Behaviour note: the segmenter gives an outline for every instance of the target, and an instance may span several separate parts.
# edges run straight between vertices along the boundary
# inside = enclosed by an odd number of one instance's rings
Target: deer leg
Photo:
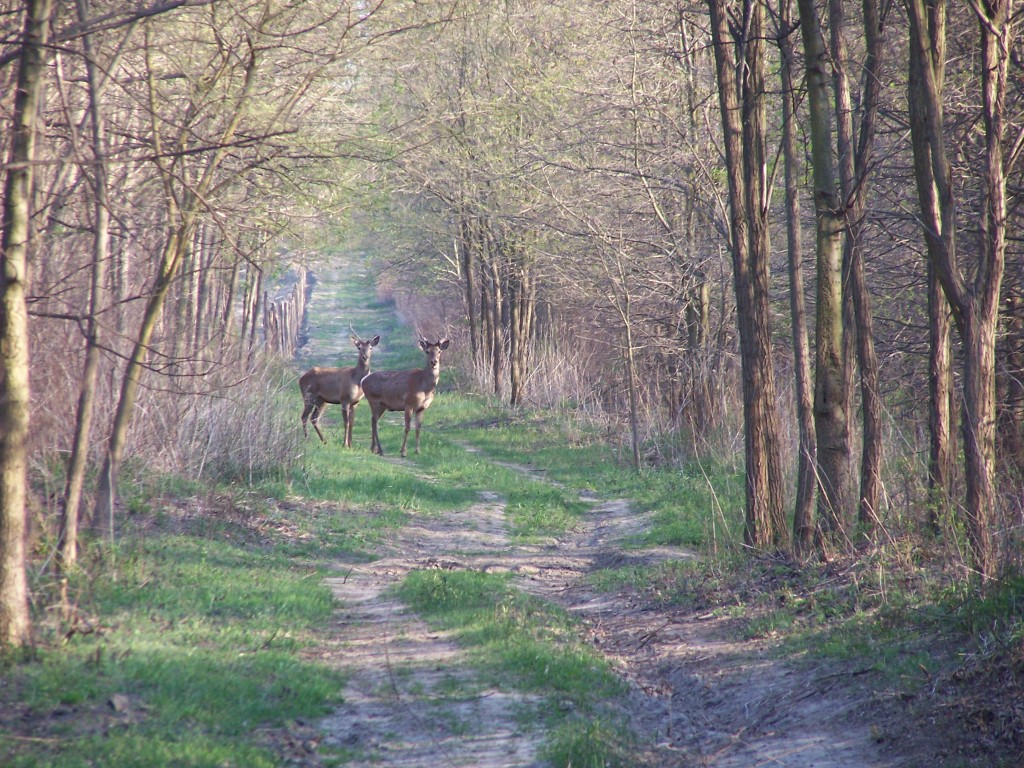
[[[378,411],[376,407],[371,406],[371,453],[376,453],[382,456],[384,455],[378,436],[378,421],[382,411]]]
[[[321,402],[314,405],[311,417],[311,422],[322,443],[326,444],[327,442],[323,433],[318,425],[319,418],[322,412],[323,403]]]
[[[350,405],[343,402],[341,406],[343,421],[343,447],[351,447],[351,416]]]
[[[310,414],[314,407],[314,404],[308,401],[304,401],[304,409],[302,413],[301,419],[304,437],[304,438],[308,437],[307,422]]]
[[[421,426],[424,414],[424,410],[419,410],[415,416],[415,454],[419,455],[420,435]]]
[[[404,412],[404,434],[400,454],[402,457],[406,457],[406,449],[412,415],[412,409],[406,408]]]

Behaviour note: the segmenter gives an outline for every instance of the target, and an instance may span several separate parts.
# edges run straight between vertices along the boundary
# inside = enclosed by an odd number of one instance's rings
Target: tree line
[[[925,528],[964,537],[967,570],[988,581],[1014,556],[1020,513],[1022,411],[1018,163],[1021,146],[1020,45],[1010,3],[981,3],[710,0],[696,3],[586,3],[573,5],[458,3],[459,15],[417,34],[431,57],[409,66],[410,41],[367,51],[391,155],[379,173],[389,186],[394,242],[404,255],[461,295],[469,342],[482,383],[513,404],[530,397],[532,383],[563,370],[583,371],[580,394],[622,415],[637,467],[658,437],[687,440],[698,454],[731,429],[742,429],[747,489],[745,540],[757,549],[784,548],[806,555],[893,536],[893,465],[907,459],[920,465],[921,491],[908,492]]]
[[[264,346],[269,286],[342,229],[374,239],[382,286],[420,302],[456,336],[462,369],[487,391],[511,404],[554,403],[605,419],[636,466],[742,449],[746,482],[745,542],[755,549],[790,549],[804,557],[911,532],[966,543],[965,572],[987,581],[1014,562],[1024,459],[1024,315],[1019,225],[1022,84],[1017,22],[1008,0],[952,5],[940,0],[731,0],[573,3],[381,0],[375,3],[196,0],[9,1],[0,16],[4,182],[0,295],[0,645],[28,642],[25,525],[37,516],[55,535],[58,568],[75,567],[80,523],[99,533],[113,530],[118,477],[127,456],[158,468],[233,471],[259,457],[240,456],[209,412],[258,380],[272,388],[269,358],[290,352],[288,341]],[[294,328],[294,307],[274,323]]]

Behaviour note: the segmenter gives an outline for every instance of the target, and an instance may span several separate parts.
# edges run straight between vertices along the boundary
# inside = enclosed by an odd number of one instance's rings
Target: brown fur
[[[421,339],[419,343],[427,358],[427,364],[424,368],[399,371],[379,371],[369,375],[362,382],[362,388],[371,409],[372,426],[371,451],[383,455],[377,431],[379,417],[386,411],[403,411],[405,416],[405,430],[400,453],[405,456],[411,422],[415,417],[415,453],[419,453],[420,431],[424,412],[431,404],[439,377],[441,351],[448,347],[450,340],[446,339],[433,342]]]
[[[351,448],[352,430],[355,409],[358,403],[364,397],[360,382],[369,372],[371,350],[380,340],[379,335],[369,340],[361,340],[352,335],[352,342],[359,352],[359,360],[356,366],[345,368],[314,367],[300,377],[299,384],[304,404],[302,419],[304,436],[308,436],[306,420],[310,420],[322,442],[327,443],[318,423],[325,404],[341,404],[344,423],[343,445]]]

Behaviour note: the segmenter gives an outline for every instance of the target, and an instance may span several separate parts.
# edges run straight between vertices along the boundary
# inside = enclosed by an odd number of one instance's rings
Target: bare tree
[[[911,124],[913,141],[924,146],[915,165],[924,234],[927,242],[929,259],[953,312],[964,350],[964,408],[962,424],[966,485],[965,517],[974,567],[983,581],[994,576],[997,565],[991,530],[999,511],[995,488],[995,344],[998,325],[1000,290],[1005,264],[1006,234],[1006,171],[1003,151],[1007,74],[1013,25],[1007,0],[972,4],[978,26],[981,57],[982,122],[985,142],[985,167],[982,183],[980,213],[981,236],[977,254],[971,261],[973,277],[965,274],[951,245],[956,226],[955,189],[944,139],[943,99],[940,54],[944,44],[944,1],[940,0],[931,9],[924,0],[908,0],[910,56],[914,68],[912,103],[916,115]]]
[[[79,512],[89,451],[89,443],[101,354],[101,329],[99,314],[104,306],[110,245],[110,207],[108,198],[109,178],[107,157],[106,116],[102,95],[101,74],[91,34],[86,33],[81,40],[88,94],[88,111],[91,127],[91,174],[87,174],[91,184],[94,234],[92,245],[91,285],[89,293],[89,308],[86,320],[86,356],[80,386],[72,447],[67,469],[59,536],[59,563],[62,568],[72,568],[77,561]],[[84,27],[89,26],[90,0],[76,0],[77,21]],[[110,71],[112,63],[107,63],[105,71]]]
[[[952,498],[953,466],[952,429],[953,401],[952,354],[950,340],[952,314],[941,285],[935,264],[946,257],[955,263],[957,250],[956,209],[949,188],[942,193],[933,186],[933,166],[936,162],[945,167],[945,158],[932,159],[933,151],[945,152],[941,134],[930,141],[912,141],[922,226],[926,234],[925,245],[928,250],[929,388],[929,484],[930,494],[929,513],[933,527],[938,525],[940,510],[949,511]],[[937,110],[941,113],[945,63],[945,2],[929,2],[918,8],[910,7],[911,35],[925,35],[927,57],[912,52],[909,60],[908,103],[913,136],[928,136],[933,118],[940,128],[942,118],[928,114]]]
[[[765,7],[757,0],[745,0],[736,16],[747,21],[742,29],[733,30],[729,5],[723,0],[709,0],[724,140],[726,169],[729,181],[731,248],[742,358],[746,470],[746,521],[744,538],[748,545],[761,549],[783,545],[788,540],[782,502],[782,483],[769,321],[767,180],[765,158],[763,19]]]
[[[815,532],[814,509],[816,485],[816,439],[813,405],[813,389],[804,295],[802,239],[798,180],[800,164],[797,140],[797,117],[798,95],[795,79],[796,55],[792,37],[799,27],[792,19],[792,0],[780,0],[778,40],[781,56],[780,74],[782,87],[783,133],[783,151],[785,171],[787,248],[794,365],[796,406],[799,435],[797,486],[794,508],[793,537],[796,550],[804,555],[813,549]]]
[[[30,226],[38,110],[45,81],[45,47],[54,10],[52,0],[32,0],[25,4],[24,28],[19,47],[17,91],[12,122],[12,137],[6,170],[0,238],[0,647],[24,645],[30,641],[30,622],[25,568],[26,470],[30,399],[29,380],[28,318],[26,304],[30,256]]]
[[[845,212],[833,158],[831,104],[829,85],[829,61],[817,8],[813,0],[798,0],[805,59],[805,75],[809,108],[816,226],[817,298],[816,308],[815,395],[814,405],[819,483],[818,514],[827,535],[844,537],[843,512],[847,505],[846,501],[850,456],[848,421],[848,399],[846,362],[843,352],[844,338],[842,286],[842,255],[845,232]]]

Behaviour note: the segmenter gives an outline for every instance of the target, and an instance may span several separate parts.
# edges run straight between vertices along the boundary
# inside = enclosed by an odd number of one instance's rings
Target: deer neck
[[[428,392],[433,390],[436,386],[439,380],[439,367],[432,369],[428,366],[420,370],[420,374],[419,378],[423,391]]]

